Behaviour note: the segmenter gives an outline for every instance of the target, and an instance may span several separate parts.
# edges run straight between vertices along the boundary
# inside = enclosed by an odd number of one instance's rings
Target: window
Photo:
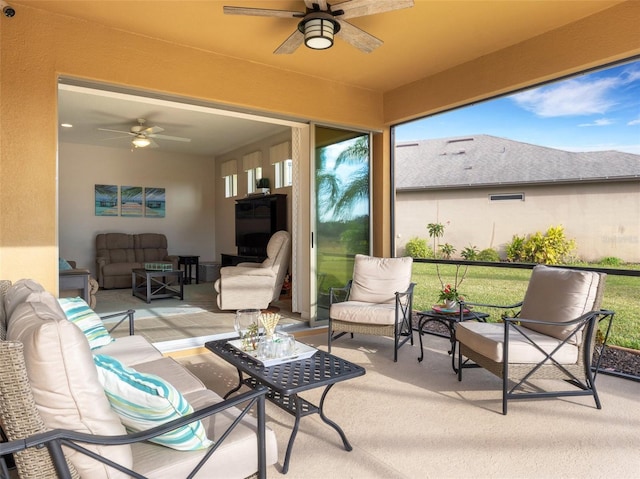
[[[256,167],[246,171],[247,175],[247,191],[249,194],[255,192],[257,188],[257,183],[262,177],[262,167]]]
[[[291,147],[291,141],[287,141],[274,145],[270,149],[270,163],[274,165],[275,179],[275,188],[281,188],[293,185],[292,184],[293,170],[293,165]]]
[[[289,186],[292,186],[292,171],[293,163],[291,159],[285,160],[274,164],[275,170],[275,188],[281,188]]]
[[[237,164],[236,160],[230,160],[225,162],[221,166],[221,175],[223,179],[225,188],[225,198],[229,198],[233,197],[237,195]]]
[[[224,177],[225,187],[225,197],[228,198],[233,197],[237,195],[237,173],[232,175],[226,176]]]
[[[257,151],[244,155],[242,160],[243,164],[243,169],[246,173],[247,177],[247,193],[250,194],[255,192],[257,188],[257,181],[262,178],[262,151]]]

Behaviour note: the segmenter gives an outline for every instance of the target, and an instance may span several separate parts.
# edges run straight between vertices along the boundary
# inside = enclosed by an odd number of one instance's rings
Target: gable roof
[[[640,181],[640,155],[616,151],[570,152],[488,135],[479,135],[447,138],[400,143],[395,146],[395,181],[397,190],[412,190],[553,183],[602,182],[628,180]]]

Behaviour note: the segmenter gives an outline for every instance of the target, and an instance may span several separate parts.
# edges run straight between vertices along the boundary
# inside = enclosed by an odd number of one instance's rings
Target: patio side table
[[[445,312],[432,309],[418,312],[418,329],[421,354],[417,361],[421,362],[424,358],[423,342],[422,338],[423,334],[427,334],[450,339],[451,346],[448,352],[452,358],[452,365],[453,371],[457,373],[457,368],[455,364],[455,356],[456,347],[455,328],[456,324],[463,321],[474,320],[486,322],[486,320],[490,315],[486,313],[467,310],[463,312]],[[449,333],[448,335],[434,331],[424,330],[425,325],[430,322],[436,322],[447,327]]]

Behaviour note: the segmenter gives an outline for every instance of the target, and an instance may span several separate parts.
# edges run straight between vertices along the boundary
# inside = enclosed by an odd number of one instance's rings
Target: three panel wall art
[[[165,218],[165,188],[130,186],[104,185],[95,184],[95,216],[147,217],[160,218]]]

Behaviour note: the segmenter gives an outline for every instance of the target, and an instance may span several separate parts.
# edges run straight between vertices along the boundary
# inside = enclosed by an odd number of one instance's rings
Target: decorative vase
[[[457,309],[458,302],[455,300],[444,300],[444,308],[447,309]]]
[[[257,348],[259,336],[259,332],[260,310],[256,309],[243,309],[241,310],[237,310],[234,322],[234,327],[242,342],[242,348],[246,351],[253,351]]]

